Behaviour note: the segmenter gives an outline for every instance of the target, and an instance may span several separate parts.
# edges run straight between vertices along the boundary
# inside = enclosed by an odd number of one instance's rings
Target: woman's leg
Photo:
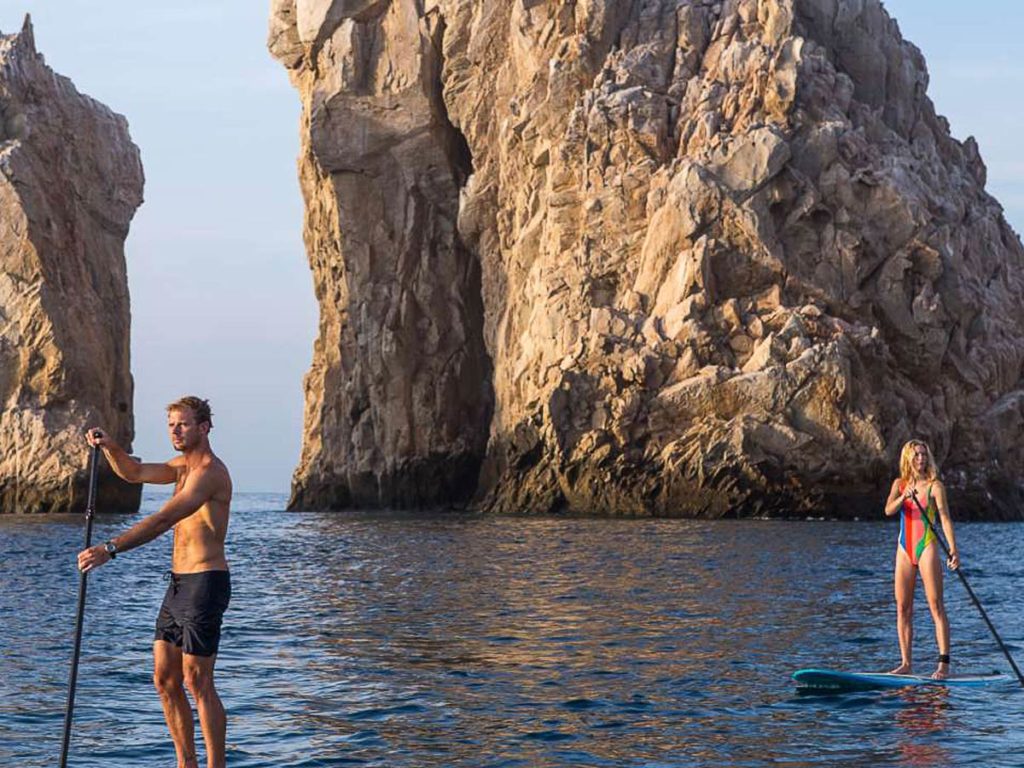
[[[894,582],[897,616],[897,631],[900,649],[901,663],[892,673],[897,674],[910,674],[912,670],[913,608],[914,592],[916,580],[917,567],[912,564],[906,553],[901,547],[897,547]]]
[[[934,624],[939,655],[949,655],[950,643],[950,635],[948,619],[944,605],[943,576],[942,564],[937,545],[931,544],[922,555],[919,563],[923,584]],[[933,677],[944,678],[949,675],[949,664],[945,662],[939,662]]]

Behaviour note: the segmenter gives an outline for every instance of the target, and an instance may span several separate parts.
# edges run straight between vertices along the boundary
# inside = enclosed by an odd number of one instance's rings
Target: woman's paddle
[[[74,645],[67,699],[62,748],[59,767],[66,768],[70,739],[79,660],[83,628],[84,611],[86,600],[87,573],[80,571],[79,592]],[[91,546],[91,539],[99,461],[99,447],[94,445],[90,452],[89,482],[86,510],[85,550]]]
[[[960,567],[957,567],[954,572],[958,575],[969,596],[980,613],[987,626],[1020,682],[1024,687],[1024,677],[1012,657],[967,580]],[[930,528],[935,534],[936,538],[948,559],[952,557],[951,553],[939,530],[932,524],[918,498],[916,489],[913,490],[912,497],[921,514],[922,519],[926,527]]]

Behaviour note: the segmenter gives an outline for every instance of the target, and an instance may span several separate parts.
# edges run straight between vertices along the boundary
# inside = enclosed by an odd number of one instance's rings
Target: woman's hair
[[[913,480],[913,462],[915,451],[918,447],[923,447],[927,453],[927,464],[924,479],[931,480],[940,480],[938,468],[931,450],[927,443],[918,439],[912,439],[903,446],[901,453],[899,466],[901,479],[908,481]]]

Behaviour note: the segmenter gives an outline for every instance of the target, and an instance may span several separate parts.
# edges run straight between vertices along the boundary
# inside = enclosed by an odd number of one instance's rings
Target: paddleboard
[[[940,680],[933,679],[927,675],[899,675],[890,673],[868,672],[847,672],[823,669],[800,669],[791,676],[799,689],[834,692],[915,686],[960,687],[976,687],[1010,681],[1009,675],[995,673],[983,675],[956,675]]]

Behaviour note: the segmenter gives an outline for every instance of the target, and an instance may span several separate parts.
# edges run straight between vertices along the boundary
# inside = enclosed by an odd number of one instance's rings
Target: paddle
[[[82,636],[87,582],[87,573],[80,571],[79,591],[74,646],[67,699],[61,755],[59,764],[60,768],[66,768],[69,747]],[[85,550],[91,546],[91,539],[99,461],[99,447],[94,445],[91,450],[90,456],[89,479],[86,513]]]
[[[978,610],[1001,650],[1007,659],[1022,686],[1024,686],[1024,676],[1014,661],[1011,655],[975,594],[962,571],[960,566],[954,571],[959,577],[969,596]],[[932,524],[918,498],[916,488],[912,491],[912,497],[921,514],[925,526],[931,529],[948,559],[952,557],[951,553],[939,530]]]

